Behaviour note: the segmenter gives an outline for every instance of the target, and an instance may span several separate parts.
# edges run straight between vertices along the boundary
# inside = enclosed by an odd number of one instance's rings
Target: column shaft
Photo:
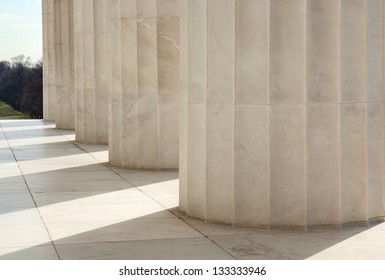
[[[115,1],[112,7],[112,12],[110,22],[110,40],[112,44],[110,60],[113,66],[109,74],[110,106],[110,130],[109,134],[110,154],[110,162],[114,165],[131,168],[150,169],[178,169],[179,120],[178,113],[179,73],[179,0],[163,0],[161,1]]]
[[[56,111],[55,118],[57,128],[66,129],[75,129],[75,107],[74,84],[74,51],[73,0],[55,0],[55,35],[56,39],[55,46],[55,78],[56,90],[55,94],[56,98],[55,111]]]
[[[108,73],[109,67],[107,54],[109,50],[108,37],[108,23],[109,5],[108,0],[95,0],[91,1],[75,1],[75,50],[75,69],[76,107],[76,141],[84,143],[100,143],[104,144],[108,142]]]
[[[340,110],[339,106],[340,94],[340,38],[341,4],[339,0],[322,1],[312,0],[307,2],[307,73],[306,77],[307,89],[307,175],[307,187],[306,191],[307,207],[306,213],[308,226],[333,224],[340,225],[340,171],[341,167],[340,150]]]
[[[374,220],[384,215],[384,204],[383,200],[384,194],[383,188],[384,184],[384,127],[384,105],[383,68],[384,59],[383,55],[384,39],[384,1],[380,0],[368,1],[368,10],[367,59],[368,63],[367,78],[368,82],[367,84],[368,98],[367,117],[368,157],[368,217]]]
[[[367,201],[368,197],[367,174],[367,102],[367,77],[366,73],[367,67],[367,30],[366,26],[367,18],[367,1],[355,0],[351,1],[341,0],[341,161],[341,217],[342,223],[347,223],[353,221],[367,221],[368,215],[368,206]]]
[[[244,2],[235,1],[235,16],[236,20],[235,29],[235,92],[234,165],[234,182],[237,187],[234,191],[234,224],[263,225],[268,224],[269,215],[268,194],[268,149],[269,117],[268,102],[269,82],[268,78],[269,56],[269,28],[270,24],[269,11],[270,1],[256,1],[248,0]]]
[[[384,107],[383,103],[384,1],[339,0],[335,1],[297,0],[235,1],[185,0],[182,6],[181,30],[188,33],[182,35],[181,66],[182,92],[180,105],[181,123],[181,207],[187,214],[211,221],[254,226],[307,228],[317,226],[341,226],[347,223],[366,223],[384,216]]]
[[[270,4],[270,100],[270,131],[269,188],[269,211],[270,215],[269,224],[273,226],[286,225],[303,227],[305,223],[305,198],[306,178],[305,174],[306,158],[305,148],[306,118],[305,96],[306,88],[305,76],[306,70],[306,1],[298,0],[293,1],[273,0]]]
[[[55,9],[55,5],[54,0],[42,0],[43,20],[43,114],[44,119],[52,121],[55,120],[56,104],[56,99],[55,95],[56,91],[55,74]]]

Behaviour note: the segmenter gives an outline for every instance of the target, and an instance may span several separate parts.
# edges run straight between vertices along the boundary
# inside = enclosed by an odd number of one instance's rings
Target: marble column
[[[109,45],[108,36],[108,25],[110,1],[106,0],[86,0],[82,1],[74,1],[75,39],[75,66],[76,114],[76,122],[75,129],[77,142],[95,144],[106,144],[108,141],[108,71],[110,67],[108,59],[108,50]]]
[[[179,119],[178,115],[179,73],[179,0],[118,0],[111,3],[112,7],[111,18],[109,24],[111,48],[109,55],[109,63],[111,67],[109,78],[110,105],[109,110],[110,119],[109,124],[109,149],[110,161],[112,165],[130,168],[149,169],[178,169]]]
[[[341,89],[342,85],[341,74],[342,56],[348,49],[347,47],[341,48],[341,28],[342,22],[341,13],[346,11],[341,5],[341,1],[317,1],[313,0],[307,2],[307,31],[306,66],[307,70],[306,77],[306,100],[308,104],[306,112],[307,125],[306,130],[307,177],[306,190],[306,222],[308,226],[317,225],[339,225],[341,221],[341,156],[341,131],[343,127],[340,120],[341,98]]]
[[[55,94],[56,103],[51,109],[55,111],[55,115],[56,127],[62,129],[75,129],[75,105],[74,82],[74,41],[73,0],[54,0],[55,12],[54,18],[55,32],[55,83],[56,87]]]
[[[43,0],[42,3],[43,29],[43,97],[43,116],[45,120],[54,121],[55,119],[56,101],[55,94],[56,90],[55,75],[55,28],[54,20],[55,12],[55,6],[53,0]]]
[[[384,0],[291,0],[181,0],[181,55],[180,208],[189,215],[213,222],[273,228],[278,227],[308,228],[322,226],[340,227],[351,223],[366,224],[384,219],[384,96],[383,89],[384,71],[383,67],[384,45]]]

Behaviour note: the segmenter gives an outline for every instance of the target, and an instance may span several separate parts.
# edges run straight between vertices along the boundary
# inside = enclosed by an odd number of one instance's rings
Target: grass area
[[[0,101],[0,119],[28,119],[30,118],[26,115],[20,112],[13,109],[13,108],[6,104]]]

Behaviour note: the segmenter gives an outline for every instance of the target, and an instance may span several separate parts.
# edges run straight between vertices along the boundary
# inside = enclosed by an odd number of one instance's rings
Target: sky
[[[19,55],[23,55],[31,57],[32,61],[36,62],[42,58],[42,19],[41,0],[0,0],[0,61],[5,60],[10,61],[11,58]]]

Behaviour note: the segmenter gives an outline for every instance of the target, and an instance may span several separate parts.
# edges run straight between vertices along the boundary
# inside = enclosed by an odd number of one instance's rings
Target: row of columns
[[[45,66],[44,87],[44,119],[55,120],[57,128],[66,129],[76,129],[76,142],[96,144],[109,144],[111,163],[116,166],[147,169],[178,169],[179,155],[179,120],[178,116],[179,72],[179,4],[178,0],[162,1],[130,1],[90,0],[86,1],[66,0],[43,0],[44,27],[44,62]]]
[[[213,222],[266,227],[289,227],[338,226],[351,223],[367,224],[371,221],[383,220],[385,200],[384,175],[384,0],[138,0],[43,0],[44,30],[44,109],[46,119],[55,119],[59,128],[72,128],[62,123],[74,124],[78,142],[109,144],[110,163],[116,166],[143,169],[180,169],[180,209],[189,215]]]

